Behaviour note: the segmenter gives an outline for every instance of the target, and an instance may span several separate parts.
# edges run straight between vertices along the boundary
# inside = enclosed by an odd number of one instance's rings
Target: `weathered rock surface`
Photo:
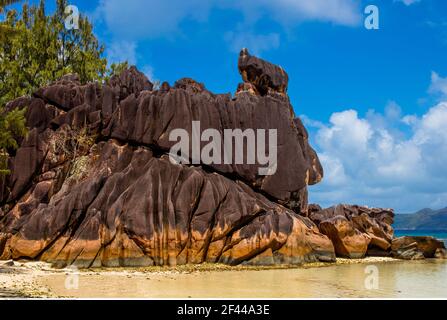
[[[414,243],[407,244],[395,249],[392,253],[393,257],[398,258],[396,259],[411,260],[421,260],[425,259],[423,252],[418,249],[418,246],[416,242],[412,242]]]
[[[447,259],[447,250],[443,248],[438,248],[435,253],[434,258],[439,259]]]
[[[391,243],[394,236],[394,232],[392,226],[394,214],[392,210],[388,209],[371,208],[351,205],[340,205],[322,210],[318,205],[310,205],[308,214],[310,219],[317,224],[321,232],[329,237],[334,244],[337,256],[353,258],[363,257],[368,254],[386,256],[390,254]]]
[[[445,250],[446,250],[444,242],[434,239],[436,238],[425,236],[407,236],[393,239],[391,248],[393,255],[398,258],[408,259],[412,260],[416,259],[433,258],[439,258],[443,259],[445,256]]]
[[[192,121],[200,121],[201,129],[215,129],[224,137],[224,129],[255,129],[277,129],[278,138],[277,169],[274,175],[261,176],[258,169],[266,167],[259,164],[236,164],[234,152],[230,164],[210,164],[212,170],[241,180],[282,204],[303,213],[307,212],[307,185],[317,184],[322,178],[323,171],[316,153],[309,145],[306,132],[300,120],[296,120],[287,96],[281,94],[287,86],[287,80],[280,86],[275,82],[267,81],[262,84],[271,89],[270,94],[260,95],[253,91],[239,91],[233,99],[230,95],[217,95],[210,92],[202,85],[191,79],[180,79],[175,85],[156,92],[143,91],[139,96],[131,95],[121,102],[113,112],[110,120],[104,122],[103,136],[140,145],[151,146],[166,153],[178,141],[170,141],[169,133],[178,128],[184,128],[192,137]],[[269,79],[279,72],[278,78],[288,77],[282,69],[252,56],[249,61],[256,61],[256,69],[260,77]],[[247,85],[259,86],[257,77],[246,77]],[[251,69],[252,62],[239,62],[241,70]],[[193,153],[191,148],[189,153],[191,160],[200,161],[192,157]],[[202,149],[208,142],[201,142]],[[269,141],[264,149],[269,150]],[[224,151],[223,140],[221,147]],[[294,160],[290,161],[291,154]]]
[[[240,54],[238,65],[239,70],[245,83],[249,83],[252,84],[256,91],[262,95],[269,93],[276,92],[284,95],[287,93],[288,81],[288,74],[280,67],[258,58],[250,55],[247,49],[243,49]]]
[[[37,90],[32,97],[19,98],[9,103],[6,110],[27,107],[26,117],[29,134],[19,141],[21,146],[9,159],[10,176],[0,177],[0,260],[31,259],[51,262],[58,266],[74,264],[80,267],[103,266],[141,266],[215,262],[230,264],[274,265],[335,260],[336,255],[356,259],[367,255],[392,255],[405,259],[416,259],[426,257],[446,257],[445,247],[430,239],[393,240],[393,210],[341,205],[323,210],[319,205],[308,205],[307,186],[318,183],[323,178],[323,169],[315,152],[309,144],[308,134],[300,119],[295,116],[287,94],[288,76],[282,68],[250,55],[247,50],[242,50],[239,60],[239,69],[244,82],[238,86],[236,96],[212,94],[204,85],[188,78],[181,79],[172,86],[165,82],[157,91],[148,79],[133,67],[114,77],[106,84],[91,83],[81,84],[76,75],[68,75],[47,87]],[[192,121],[200,121],[202,130],[212,128],[222,134],[225,129],[277,129],[278,142],[277,171],[271,176],[259,175],[260,163],[246,164],[233,164],[204,164],[199,161],[192,165],[171,163],[168,156],[169,150],[176,142],[169,141],[169,133],[176,129],[184,129],[192,136]]]
[[[38,90],[31,98],[20,98],[8,104],[8,110],[28,106],[26,117],[30,132],[10,161],[11,175],[2,178],[0,222],[0,259],[32,259],[52,262],[59,266],[74,264],[81,267],[100,266],[138,266],[214,262],[233,264],[298,264],[315,261],[335,261],[334,245],[306,215],[307,209],[307,185],[319,182],[323,174],[317,155],[309,145],[307,133],[300,120],[296,119],[286,94],[287,74],[280,68],[254,57],[245,60],[249,52],[243,51],[239,65],[247,90],[239,90],[235,97],[214,94],[192,79],[181,79],[172,87],[165,83],[157,91],[144,75],[132,67],[103,85],[92,83],[81,85],[75,75],[69,75],[49,86]],[[276,175],[260,177],[257,165],[174,165],[169,160],[167,154],[173,143],[168,140],[170,130],[181,128],[191,132],[191,121],[200,121],[203,129],[214,128],[221,132],[225,129],[278,129],[278,162]]]
[[[150,149],[143,147],[133,147],[112,140],[99,143],[88,157],[88,171],[84,177],[70,177],[66,179],[59,192],[52,197],[48,203],[39,203],[33,200],[40,199],[57,182],[53,179],[45,180],[34,187],[29,195],[17,203],[6,217],[1,228],[9,237],[4,241],[2,259],[32,258],[52,262],[58,265],[75,264],[82,267],[103,266],[170,265],[207,262],[262,264],[298,264],[303,262],[334,259],[333,248],[329,239],[322,235],[311,221],[277,204],[271,202],[240,181],[234,182],[218,174],[206,172],[199,168],[174,165],[165,157],[157,158]],[[27,205],[33,201],[36,208],[27,213]]]
[[[353,225],[347,218],[340,216],[335,216],[335,217],[325,220],[318,225],[321,232],[329,237],[334,245],[337,256],[349,258],[363,258],[366,254],[371,238],[354,228]]]

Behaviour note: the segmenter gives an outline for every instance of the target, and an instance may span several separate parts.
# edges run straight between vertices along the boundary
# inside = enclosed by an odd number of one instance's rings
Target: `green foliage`
[[[25,124],[23,120],[26,109],[16,109],[4,114],[0,118],[0,147],[8,149],[16,149],[18,146],[15,137],[20,136],[24,136],[27,130]]]
[[[0,12],[2,12],[4,7],[5,7],[14,3],[16,3],[20,1],[18,0],[0,0]]]
[[[25,135],[27,131],[25,124],[25,118],[24,116],[26,109],[16,109],[6,113],[3,109],[0,112],[0,175],[9,174],[8,165],[8,160],[9,156],[8,149],[16,149],[18,146],[16,139],[16,137],[20,137]]]
[[[29,95],[37,89],[50,83],[69,73],[77,73],[83,83],[90,81],[103,81],[106,73],[107,60],[103,57],[104,47],[100,45],[93,32],[93,26],[86,17],[79,15],[79,29],[68,30],[65,26],[67,0],[56,0],[56,11],[51,15],[46,15],[44,1],[40,0],[39,5],[32,5],[24,4],[19,15],[16,10],[6,11],[4,21],[0,23],[0,174],[7,173],[8,151],[18,148],[16,138],[26,134],[25,119],[24,115],[27,110],[16,110],[6,113],[5,108],[6,103],[19,97]],[[17,1],[7,0],[0,0],[1,12],[5,6]],[[123,67],[118,64],[114,72]]]
[[[1,42],[8,37],[11,37],[15,35],[16,34],[15,29],[3,24],[0,24],[0,40]],[[20,0],[0,0],[0,13],[2,13],[3,12],[5,7],[8,5],[18,2]]]
[[[65,8],[67,4],[67,0],[57,0],[57,8],[51,16],[45,15],[45,5],[43,0],[36,6],[23,5],[21,16],[14,10],[9,11],[3,24],[17,31],[17,36],[9,37],[2,42],[0,48],[0,100],[0,104],[20,96],[29,94],[38,88],[56,80],[68,73],[77,73],[83,83],[96,80],[102,80],[106,71],[106,59],[102,57],[104,49],[93,34],[93,27],[86,17],[80,16],[79,21],[79,29],[66,30],[65,25]]]
[[[108,71],[108,75],[107,80],[114,76],[119,75],[130,67],[127,61],[119,63],[112,63],[109,70]]]

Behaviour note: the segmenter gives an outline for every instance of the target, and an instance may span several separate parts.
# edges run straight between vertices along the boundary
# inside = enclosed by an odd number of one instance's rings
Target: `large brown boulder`
[[[11,175],[0,178],[4,181],[0,185],[0,200],[3,205],[15,202],[19,196],[26,192],[33,179],[38,175],[48,151],[58,141],[54,137],[54,132],[67,125],[72,128],[78,130],[85,127],[91,137],[95,138],[99,136],[103,124],[109,121],[112,114],[123,99],[130,95],[139,95],[142,91],[152,89],[153,85],[145,76],[134,67],[121,72],[121,75],[112,77],[109,84],[102,86],[96,83],[81,84],[77,75],[67,75],[46,87],[37,90],[32,97],[19,98],[7,104],[6,110],[26,108],[26,124],[29,129],[29,133],[25,138],[19,139],[21,146],[10,160],[10,167]]]
[[[391,245],[394,235],[394,231],[392,225],[394,217],[394,212],[390,209],[370,208],[362,206],[350,205],[339,205],[325,209],[321,209],[319,205],[309,205],[308,215],[311,220],[318,225],[321,232],[329,236],[334,243],[338,255],[346,257],[362,257],[366,255],[375,255],[386,256],[390,255]]]
[[[250,55],[247,49],[243,49],[240,53],[238,65],[239,71],[245,83],[249,83],[253,85],[256,91],[262,95],[273,92],[276,92],[285,95],[287,92],[288,83],[289,79],[287,73],[280,67],[266,61]]]
[[[421,260],[425,259],[423,252],[418,249],[418,246],[416,242],[413,242],[408,244],[399,246],[399,247],[396,246],[394,250],[392,252],[392,256],[395,258],[405,260]]]
[[[177,81],[173,87],[166,83],[156,90],[147,78],[135,68],[130,68],[103,85],[95,83],[81,84],[77,76],[69,75],[44,88],[37,90],[33,97],[17,99],[9,104],[9,109],[27,107],[27,122],[30,132],[10,161],[11,176],[3,177],[1,187],[0,236],[0,259],[33,259],[52,262],[59,266],[74,264],[83,267],[95,266],[172,265],[189,263],[218,262],[230,264],[298,264],[316,261],[335,261],[334,245],[306,215],[307,211],[307,185],[319,182],[323,174],[317,155],[309,145],[307,131],[294,114],[286,93],[288,77],[282,69],[255,57],[245,58],[241,55],[239,65],[245,84],[235,97],[212,94],[201,84],[187,78]],[[259,164],[172,164],[167,155],[174,142],[169,141],[169,132],[175,129],[185,129],[191,134],[191,121],[201,121],[202,129],[213,128],[221,133],[226,129],[276,129],[278,133],[277,172],[269,177],[258,174]]]
[[[307,210],[307,186],[318,183],[322,179],[323,171],[317,155],[308,142],[308,136],[300,120],[296,118],[287,96],[276,94],[280,91],[271,91],[271,94],[261,95],[254,92],[240,91],[234,98],[227,94],[212,94],[202,85],[190,79],[181,79],[174,87],[164,86],[156,92],[144,91],[137,95],[130,95],[120,103],[109,120],[104,123],[104,129],[101,133],[104,137],[131,142],[135,144],[155,147],[165,154],[178,141],[170,141],[169,133],[178,128],[185,129],[191,138],[193,121],[200,121],[201,129],[215,129],[224,137],[224,130],[273,129],[277,130],[277,142],[278,148],[276,170],[273,175],[261,175],[258,169],[267,167],[257,162],[253,164],[236,164],[234,152],[229,164],[208,164],[212,170],[228,176],[239,178],[255,189],[264,193],[286,206],[304,214]],[[262,60],[252,57],[250,61],[256,61],[256,69],[269,75],[267,78],[284,78],[282,69]],[[243,71],[241,71],[248,84],[257,82],[250,77],[245,77]],[[201,160],[193,157],[192,146],[189,152],[191,162]],[[276,80],[273,85],[268,81],[268,85],[279,90]],[[282,86],[287,87],[287,81],[282,80]],[[266,151],[271,145],[267,138]],[[200,142],[202,148],[209,142]],[[239,62],[243,66],[252,64]]]
[[[335,216],[335,217],[325,220],[319,224],[319,229],[323,234],[327,235],[334,245],[336,255],[340,257],[351,258],[361,258],[365,257],[371,238],[365,234],[360,232],[356,229],[354,227],[353,223],[342,216]]]
[[[447,250],[444,248],[438,248],[435,253],[434,258],[439,259],[447,259]]]
[[[139,71],[133,65],[128,69],[123,71],[120,75],[116,75],[112,77],[109,82],[109,86],[113,88],[114,91],[118,96],[121,101],[130,95],[134,94],[138,96],[140,92],[145,91],[150,91],[153,89],[153,85],[145,75]]]
[[[433,237],[425,236],[406,236],[393,239],[391,249],[394,256],[398,257],[404,255],[410,258],[413,254],[419,257],[421,256],[427,258],[443,258],[443,252],[446,248],[444,242],[438,240]],[[405,251],[412,250],[409,252]]]
[[[79,78],[75,75],[68,75],[66,76],[47,87],[41,88],[34,93],[34,97],[40,98],[47,103],[65,111],[67,111],[75,107],[80,105],[84,102],[85,92],[85,87],[80,85]]]
[[[4,218],[0,228],[5,235],[0,242],[3,248],[1,259],[29,258],[52,262],[59,266],[74,264],[81,267],[102,266],[126,266],[171,265],[191,263],[216,262],[231,264],[298,264],[317,261],[334,261],[335,257],[332,244],[328,238],[321,234],[311,221],[267,199],[239,181],[232,181],[218,174],[206,172],[199,168],[174,165],[164,156],[157,158],[147,147],[134,147],[111,140],[99,143],[88,156],[83,172],[67,177],[59,191],[50,198],[48,204],[42,201],[57,181],[54,174],[38,178],[42,181],[20,200]]]

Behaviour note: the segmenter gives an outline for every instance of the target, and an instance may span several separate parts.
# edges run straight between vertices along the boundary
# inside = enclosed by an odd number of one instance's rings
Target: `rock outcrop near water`
[[[374,256],[389,256],[394,235],[394,231],[391,226],[393,222],[394,214],[393,210],[387,209],[371,208],[353,205],[340,205],[329,208],[323,210],[315,205],[309,206],[309,218],[318,225],[319,230],[330,238],[334,245],[337,256],[349,258],[362,258],[367,255]]]
[[[307,131],[300,119],[296,117],[287,95],[288,75],[282,68],[250,55],[246,49],[240,55],[238,67],[243,81],[238,87],[235,96],[212,93],[202,84],[188,78],[181,79],[172,86],[165,82],[158,89],[133,66],[105,84],[92,83],[81,84],[76,75],[68,75],[28,97],[19,98],[9,103],[6,109],[27,108],[26,117],[29,134],[19,141],[20,147],[9,159],[10,174],[0,178],[0,259],[25,259],[51,262],[60,267],[74,264],[80,267],[142,266],[211,263],[262,265],[291,265],[321,261],[335,261],[336,256],[354,258],[370,255],[391,255],[393,242],[393,211],[342,205],[322,210],[318,205],[308,205],[307,186],[321,182],[323,170],[316,153],[309,144]],[[169,152],[178,141],[171,141],[170,134],[174,129],[184,129],[190,137],[194,135],[193,124],[196,120],[200,122],[201,130],[212,129],[222,135],[229,129],[277,130],[277,161],[272,175],[262,175],[259,170],[265,164],[238,164],[233,153],[228,163],[205,163],[194,151],[193,142],[185,156],[190,163],[177,164],[170,161]],[[446,253],[438,247],[432,255],[439,256]],[[265,150],[269,150],[271,141],[267,138]],[[199,141],[198,146],[202,148],[208,143]]]
[[[447,254],[444,242],[435,239],[435,238],[427,236],[405,236],[393,239],[392,244],[392,252],[393,256],[400,259],[409,260],[417,260],[429,258],[447,259]]]
[[[99,266],[140,266],[214,262],[230,264],[299,264],[306,262],[336,260],[333,244],[307,216],[307,185],[319,182],[324,174],[317,156],[308,143],[308,135],[300,120],[295,117],[287,95],[288,76],[281,68],[252,56],[245,50],[241,53],[239,67],[244,83],[240,85],[235,96],[212,94],[202,84],[187,78],[179,80],[172,87],[164,82],[158,90],[138,69],[130,68],[104,85],[93,83],[82,85],[75,75],[68,75],[47,87],[37,90],[31,98],[20,98],[8,104],[7,109],[27,107],[26,119],[29,133],[9,162],[11,174],[3,178],[0,190],[2,209],[0,213],[0,259],[31,259],[52,262],[59,266],[74,264],[82,267]],[[225,129],[277,129],[278,151],[276,173],[269,176],[259,175],[260,164],[227,164],[195,165],[173,164],[168,157],[169,150],[176,143],[169,140],[169,132],[180,127],[192,135],[192,121],[200,121],[201,129],[213,128],[222,134]]]

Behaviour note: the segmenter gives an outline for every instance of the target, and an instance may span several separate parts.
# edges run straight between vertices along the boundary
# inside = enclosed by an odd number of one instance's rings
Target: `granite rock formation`
[[[47,261],[61,267],[72,264],[82,267],[101,266],[140,266],[214,262],[230,264],[299,264],[306,262],[335,260],[334,245],[307,216],[307,185],[317,183],[322,179],[323,171],[315,152],[308,143],[308,135],[300,120],[295,117],[287,95],[288,76],[281,68],[249,55],[245,49],[240,56],[239,67],[244,83],[240,85],[235,96],[212,94],[201,84],[189,78],[179,80],[172,87],[165,82],[157,91],[145,76],[133,67],[114,77],[106,84],[91,83],[81,84],[76,75],[68,75],[47,87],[37,90],[32,97],[21,98],[8,103],[7,110],[27,107],[26,119],[29,133],[9,160],[11,174],[2,178],[0,189],[0,259],[29,259]],[[200,121],[202,129],[213,128],[221,132],[225,129],[278,129],[278,145],[277,172],[271,176],[259,176],[258,165],[211,164],[183,165],[171,163],[168,158],[169,149],[175,142],[169,141],[169,132],[180,127],[191,133],[191,121]]]
[[[81,84],[76,75],[67,75],[49,86],[39,89],[30,97],[23,97],[10,102],[5,110],[27,107],[26,117],[29,134],[19,141],[20,147],[9,159],[10,175],[0,177],[0,260],[23,259],[47,261],[59,267],[73,264],[82,267],[142,266],[211,263],[262,265],[291,265],[321,261],[334,262],[336,257],[360,258],[369,255],[397,256],[402,258],[445,257],[445,248],[432,241],[393,239],[393,210],[344,205],[323,209],[317,205],[308,205],[307,187],[322,180],[323,170],[316,153],[309,144],[309,136],[301,120],[296,117],[287,95],[288,75],[282,68],[250,55],[247,50],[241,50],[238,66],[243,82],[238,86],[235,96],[211,93],[203,84],[189,78],[180,79],[172,86],[165,82],[158,89],[133,66],[104,84],[94,83]],[[259,175],[260,164],[235,164],[234,154],[230,164],[205,164],[191,157],[192,164],[178,164],[170,162],[169,151],[176,142],[168,138],[173,129],[183,129],[192,136],[192,121],[200,121],[201,130],[212,128],[221,134],[227,129],[277,129],[277,171],[271,176]]]
[[[436,259],[447,259],[447,250],[444,248],[439,248],[437,249],[436,249],[434,257]]]
[[[118,143],[115,139],[95,144],[84,162],[89,171],[69,176],[47,204],[41,200],[57,186],[57,174],[46,172],[37,178],[39,182],[12,209],[4,220],[2,243],[3,253],[2,259],[18,259],[23,257],[48,261],[60,266],[74,263],[80,267],[109,266],[173,265],[179,264],[209,262],[261,264],[298,264],[303,262],[334,259],[332,244],[308,219],[270,201],[240,181],[233,181],[223,176],[205,171],[201,168],[173,165],[166,156],[157,157],[149,148]]]
[[[329,237],[334,244],[336,254],[341,257],[354,258],[361,258],[367,255],[382,256],[389,256],[394,233],[392,226],[394,215],[393,210],[389,209],[371,208],[353,205],[339,205],[322,210],[318,205],[309,205],[309,217],[318,227],[321,232]]]
[[[428,258],[432,258],[445,259],[447,255],[446,254],[446,250],[444,242],[438,240],[433,237],[425,236],[406,236],[393,239],[391,248],[393,256],[400,259],[413,260],[418,260]]]
[[[236,164],[234,152],[231,164],[211,164],[210,170],[245,182],[255,189],[283,205],[304,214],[307,209],[307,185],[317,184],[322,178],[323,170],[315,151],[309,146],[306,132],[300,120],[296,120],[293,109],[285,92],[287,87],[287,75],[282,69],[255,57],[249,56],[248,51],[242,50],[239,61],[239,68],[245,82],[241,84],[235,98],[228,94],[218,95],[209,92],[204,86],[191,79],[182,79],[176,82],[172,88],[166,84],[157,92],[145,91],[140,94],[130,95],[112,108],[111,112],[102,112],[107,115],[112,115],[103,122],[102,136],[134,144],[148,146],[166,154],[176,142],[169,139],[169,133],[178,128],[184,128],[192,137],[192,121],[200,121],[201,129],[215,129],[223,135],[225,129],[256,129],[277,129],[278,138],[277,172],[270,176],[259,176],[260,164]],[[252,90],[241,90],[245,87],[256,88]],[[103,108],[111,103],[102,103]],[[267,89],[263,95],[258,92]],[[201,148],[207,143],[201,141]],[[289,161],[292,154],[295,161]],[[268,140],[265,149],[269,150]]]

